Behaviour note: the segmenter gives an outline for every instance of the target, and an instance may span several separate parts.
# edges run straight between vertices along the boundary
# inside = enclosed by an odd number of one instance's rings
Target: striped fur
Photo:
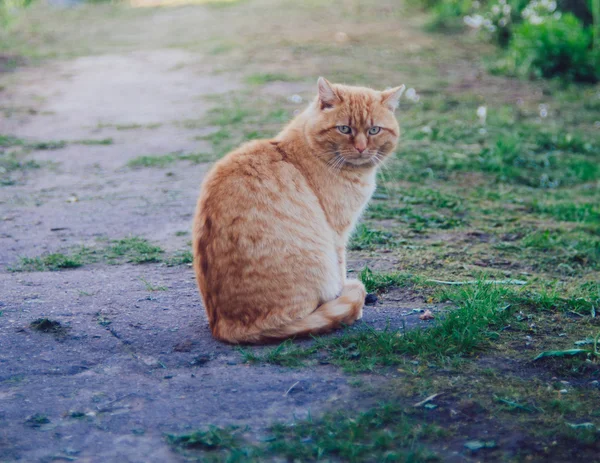
[[[395,149],[400,129],[393,114],[401,88],[380,92],[366,88],[332,85],[320,78],[318,97],[274,139],[250,142],[233,151],[215,165],[203,182],[194,222],[193,237],[194,269],[213,335],[218,339],[232,343],[257,343],[330,331],[361,317],[365,294],[363,285],[355,280],[346,280],[345,255],[348,237],[374,191],[376,167]],[[343,134],[337,129],[341,125],[352,126],[353,134]],[[376,136],[366,135],[372,125],[383,128]],[[366,148],[361,154],[356,147]]]

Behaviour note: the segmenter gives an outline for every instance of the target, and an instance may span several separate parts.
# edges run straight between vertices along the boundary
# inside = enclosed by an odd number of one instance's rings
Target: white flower
[[[487,116],[487,110],[486,106],[479,106],[477,109],[476,113],[479,120],[480,124],[485,125]]]
[[[498,5],[494,5],[491,10],[493,14],[497,14],[496,15],[500,13],[500,7]]]
[[[482,26],[484,19],[481,15],[474,15],[472,16],[465,16],[463,20],[466,25],[473,28],[479,28]]]
[[[503,14],[505,15],[509,15],[511,12],[511,6],[509,5],[504,5],[502,9]]]
[[[543,23],[543,18],[535,14],[529,18],[529,21],[531,24],[538,25]]]
[[[420,100],[420,96],[419,96],[414,88],[408,88],[410,89],[406,90],[405,97],[409,100],[415,103],[419,101]]]
[[[539,107],[539,113],[541,118],[546,118],[548,115],[548,109],[547,105],[543,104],[540,104]]]
[[[297,94],[293,94],[295,95],[292,95],[287,99],[291,102],[298,104],[302,103],[303,100],[301,96]]]
[[[503,18],[501,18],[498,23],[500,27],[505,27],[507,24],[507,20]]]

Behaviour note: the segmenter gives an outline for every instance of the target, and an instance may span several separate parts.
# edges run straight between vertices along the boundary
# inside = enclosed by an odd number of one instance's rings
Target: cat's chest
[[[329,208],[328,215],[336,232],[342,236],[348,234],[354,226],[364,210],[375,189],[375,175],[373,174],[359,180],[343,182],[340,182],[339,188],[336,189],[334,194],[328,198]]]

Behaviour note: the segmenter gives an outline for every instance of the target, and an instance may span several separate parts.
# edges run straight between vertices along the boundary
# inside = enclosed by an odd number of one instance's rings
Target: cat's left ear
[[[335,104],[339,102],[339,98],[329,81],[323,77],[319,77],[318,82],[318,95],[321,108],[322,109],[332,108]]]
[[[382,96],[382,104],[393,112],[397,109],[401,95],[402,95],[405,89],[405,85],[400,85],[402,86],[397,87],[381,92]]]

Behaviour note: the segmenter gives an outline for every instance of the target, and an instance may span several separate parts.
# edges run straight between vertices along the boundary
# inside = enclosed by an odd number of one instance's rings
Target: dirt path
[[[168,267],[163,264],[115,265],[100,262],[75,269],[56,272],[12,273],[5,269],[25,257],[33,257],[131,236],[143,237],[170,252],[188,248],[190,224],[200,183],[209,165],[180,162],[166,169],[126,169],[127,161],[143,155],[210,151],[208,143],[195,138],[215,130],[205,126],[183,127],[186,120],[200,120],[208,110],[205,97],[239,88],[240,82],[232,75],[213,76],[202,55],[180,50],[163,49],[77,58],[17,70],[10,78],[10,89],[2,94],[2,107],[29,108],[4,115],[0,121],[2,132],[30,141],[66,140],[64,148],[32,151],[30,158],[49,165],[27,173],[18,184],[1,189],[0,277],[2,322],[0,326],[0,428],[6,429],[0,441],[1,461],[49,461],[53,460],[159,462],[180,460],[165,442],[164,433],[185,431],[208,425],[249,424],[258,433],[275,420],[289,421],[332,408],[348,408],[358,401],[376,401],[370,394],[348,386],[349,378],[338,369],[326,365],[305,369],[244,365],[239,351],[212,340],[189,265]],[[366,311],[365,322],[375,326],[384,326],[388,320],[415,322],[416,315],[402,317],[399,303],[390,298],[389,303]],[[42,317],[59,322],[66,330],[53,333],[36,332],[29,324]],[[85,145],[79,141],[112,139],[112,144]],[[408,301],[403,307],[407,313],[415,305]],[[161,288],[151,292],[148,285]]]

